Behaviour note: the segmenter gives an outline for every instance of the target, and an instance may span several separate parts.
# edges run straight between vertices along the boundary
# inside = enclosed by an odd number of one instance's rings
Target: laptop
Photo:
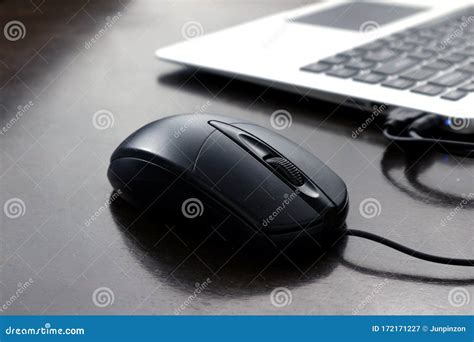
[[[213,33],[202,35],[202,27],[198,22],[193,34],[185,35],[186,41],[157,50],[156,54],[160,59],[310,96],[370,110],[376,105],[399,106],[452,117],[474,118],[474,3],[450,1],[410,1],[400,0],[396,2],[341,2],[317,3],[294,10],[284,12]]]

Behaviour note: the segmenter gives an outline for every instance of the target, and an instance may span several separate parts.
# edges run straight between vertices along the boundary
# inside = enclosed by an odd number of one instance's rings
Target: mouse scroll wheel
[[[285,158],[279,157],[271,157],[273,158],[266,159],[266,161],[278,175],[282,176],[286,179],[292,184],[296,186],[301,186],[304,184],[304,180],[303,176],[299,170],[295,165]]]

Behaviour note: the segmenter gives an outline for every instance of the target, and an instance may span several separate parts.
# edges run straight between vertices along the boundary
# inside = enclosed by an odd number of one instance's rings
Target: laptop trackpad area
[[[368,23],[373,23],[380,27],[384,25],[416,14],[425,10],[425,8],[396,4],[385,3],[353,2],[340,5],[324,10],[317,11],[298,17],[293,20],[295,22],[343,29],[357,31],[364,31],[364,26]]]

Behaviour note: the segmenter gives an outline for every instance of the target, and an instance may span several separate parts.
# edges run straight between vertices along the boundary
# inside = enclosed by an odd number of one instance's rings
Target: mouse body
[[[112,154],[107,176],[115,190],[119,190],[122,197],[134,206],[143,210],[153,210],[158,215],[201,219],[205,217],[215,220],[219,233],[245,238],[256,235],[265,236],[275,242],[290,241],[297,237],[310,235],[318,239],[332,241],[341,235],[348,210],[348,196],[346,186],[342,179],[320,160],[306,150],[276,132],[244,120],[217,115],[201,114],[183,114],[166,117],[153,122],[139,129],[122,142]]]

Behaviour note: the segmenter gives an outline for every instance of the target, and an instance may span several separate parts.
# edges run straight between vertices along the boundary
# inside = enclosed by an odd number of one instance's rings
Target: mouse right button
[[[302,199],[298,192],[294,190],[273,173],[261,162],[220,131],[214,131],[202,147],[193,172],[196,177],[212,195],[215,198],[233,212],[244,218],[253,225],[262,227],[266,231],[274,234],[278,232],[299,231],[304,227],[319,225],[321,217],[318,212]]]
[[[275,149],[302,171],[315,184],[333,201],[335,205],[341,208],[345,206],[347,201],[347,190],[344,181],[324,163],[312,154],[300,146],[279,134],[268,129],[254,124],[232,124],[249,133],[254,135]]]

